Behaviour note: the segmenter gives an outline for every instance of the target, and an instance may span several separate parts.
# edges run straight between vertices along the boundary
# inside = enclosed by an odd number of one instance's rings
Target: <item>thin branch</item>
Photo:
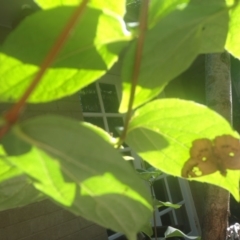
[[[153,202],[153,220],[154,224],[153,222],[154,226],[154,230],[155,240],[157,240],[158,236],[157,235],[157,230],[156,219],[155,210],[155,206]],[[151,194],[152,195],[152,199],[154,199],[154,193],[153,184],[150,184]]]
[[[134,101],[135,92],[137,84],[140,71],[140,68],[142,55],[144,43],[146,28],[147,30],[148,10],[149,0],[143,0],[142,2],[140,18],[139,32],[139,36],[137,42],[137,44],[135,54],[134,66],[132,76],[131,89],[130,96],[128,104],[128,110],[126,114],[124,128],[119,141],[119,147],[125,139],[127,134],[128,127],[132,114],[132,109]]]
[[[71,31],[76,24],[80,17],[82,16],[88,2],[88,0],[83,0],[82,2],[73,14],[64,28],[57,39],[52,48],[42,63],[39,70],[30,85],[19,100],[4,116],[5,120],[6,120],[7,124],[3,126],[0,130],[0,138],[6,134],[6,133],[11,127],[18,119],[21,112],[24,106],[26,101],[37,86],[50,65],[51,65],[60,51],[64,44],[67,40]]]

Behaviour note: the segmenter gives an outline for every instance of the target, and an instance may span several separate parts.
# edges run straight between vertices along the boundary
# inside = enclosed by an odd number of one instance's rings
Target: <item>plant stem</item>
[[[135,53],[134,66],[132,76],[131,89],[130,96],[128,104],[128,110],[126,114],[124,127],[123,131],[119,140],[118,146],[119,148],[124,141],[126,137],[129,123],[132,115],[132,108],[134,101],[135,92],[138,80],[140,70],[141,60],[143,49],[145,36],[145,32],[147,28],[147,21],[149,0],[143,0],[141,8],[139,31],[139,36],[137,42],[136,50]]]
[[[157,240],[157,231],[156,222],[155,207],[153,203],[153,211],[154,209],[153,214],[154,228],[154,230],[155,240]],[[151,191],[152,199],[154,199],[154,195],[153,184],[151,184],[150,187]]]
[[[19,100],[18,101],[4,116],[5,119],[7,123],[0,130],[0,138],[6,134],[13,124],[17,121],[26,101],[37,86],[41,80],[48,67],[52,64],[54,60],[67,40],[71,31],[76,24],[80,17],[82,16],[88,2],[88,0],[83,0],[82,2],[73,14],[64,28],[57,39],[55,43],[45,58],[41,65],[39,70],[30,85]]]

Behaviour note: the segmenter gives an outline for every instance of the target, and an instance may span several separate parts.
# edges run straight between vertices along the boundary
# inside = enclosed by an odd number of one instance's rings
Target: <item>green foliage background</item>
[[[48,197],[69,210],[103,226],[126,234],[130,240],[134,240],[137,233],[147,226],[153,210],[151,197],[146,187],[134,170],[129,166],[115,147],[116,143],[107,133],[93,125],[82,123],[63,117],[50,115],[29,119],[14,125],[1,141],[0,156],[0,210],[24,205]],[[234,131],[227,121],[213,111],[198,103],[176,99],[167,99],[151,101],[161,93],[168,83],[188,69],[195,59],[202,53],[222,52],[225,48],[236,58],[240,57],[239,39],[240,19],[240,4],[236,1],[166,1],[152,0],[150,4],[143,50],[141,57],[141,66],[132,109],[134,113],[129,123],[126,141],[135,152],[154,167],[169,174],[180,177],[183,164],[189,157],[189,149],[194,139],[203,138],[213,139],[217,136],[227,134],[239,138],[238,133]],[[118,59],[120,54],[124,48],[122,75],[122,98],[119,113],[127,113],[131,92],[134,67],[134,59],[139,32],[137,28],[140,3],[132,1],[91,0],[88,4],[86,10],[53,64],[47,71],[39,85],[28,99],[30,103],[47,102],[70,95],[95,81],[107,72]],[[25,18],[8,36],[0,48],[0,97],[3,102],[17,101],[26,90],[61,30],[77,6],[82,1],[37,0],[40,10]],[[195,180],[219,185],[231,192],[239,202],[239,170],[228,170],[227,176],[223,177],[219,172]],[[1,127],[7,124],[2,116]],[[175,230],[169,229],[169,235],[174,234]],[[137,8],[131,8],[132,4],[136,4]]]

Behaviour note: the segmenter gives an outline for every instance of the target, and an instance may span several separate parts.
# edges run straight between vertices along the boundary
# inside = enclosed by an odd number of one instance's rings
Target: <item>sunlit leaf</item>
[[[205,30],[204,26],[208,23],[211,23],[216,18],[217,20],[219,15],[223,16],[227,16],[228,8],[221,3],[219,4],[212,4],[207,7],[204,5],[199,5],[189,4],[184,10],[175,10],[158,22],[153,28],[146,32],[145,42],[141,62],[141,68],[133,106],[135,108],[155,97],[161,92],[168,82],[188,68],[198,54],[202,52]],[[126,112],[127,110],[130,95],[132,72],[135,66],[133,66],[136,44],[134,41],[126,54],[123,65],[122,77],[123,93],[122,99],[119,112]],[[211,43],[214,47],[214,42]]]
[[[128,145],[136,151],[142,158],[153,166],[169,174],[176,176],[181,176],[181,171],[185,163],[190,157],[190,150],[193,141],[197,139],[207,138],[213,140],[216,136],[220,136],[224,134],[228,134],[239,139],[239,135],[235,132],[227,121],[215,112],[204,106],[193,102],[175,99],[165,99],[163,100],[156,100],[138,109],[135,113],[130,123],[127,139]],[[211,183],[222,187],[229,190],[238,201],[239,199],[239,193],[238,189],[239,175],[240,171],[227,169],[227,177],[222,176],[219,171],[209,175],[193,178],[198,181]]]
[[[43,9],[49,9],[61,6],[74,6],[78,5],[83,1],[79,0],[35,0],[35,1],[39,6],[40,7]]]
[[[34,202],[42,200],[46,197],[38,191],[33,187],[33,183],[31,180],[24,176],[20,176],[18,177],[12,178],[0,183],[0,211],[6,210],[7,209],[19,207],[27,205]]]
[[[73,200],[75,193],[76,188],[75,184],[66,182],[62,175],[58,162],[52,161],[50,157],[43,151],[37,149],[33,147],[27,142],[20,139],[16,135],[13,131],[11,131],[3,137],[2,142],[4,150],[7,154],[7,159],[12,165],[13,170],[16,169],[22,173],[25,173],[32,178],[38,179],[39,181],[33,183],[38,190],[43,191],[46,195],[50,195],[62,204],[69,206]],[[39,180],[42,183],[40,185]]]
[[[17,176],[21,175],[22,173],[23,172],[14,166],[10,164],[6,163],[5,158],[7,157],[0,156],[0,182],[1,182],[14,177]]]
[[[46,116],[28,120],[14,127],[13,132],[22,140],[34,145],[28,153],[11,161],[28,175],[35,179],[34,186],[59,203],[63,204],[71,211],[103,226],[126,234],[129,239],[135,239],[135,234],[144,226],[151,216],[151,200],[147,190],[136,174],[133,168],[123,159],[118,151],[111,144],[111,140],[106,138],[106,134],[95,127],[89,124],[81,123],[66,118],[51,116]]]
[[[27,153],[20,156],[10,158],[13,164],[20,169],[26,174],[37,181],[33,183],[38,190],[51,197],[56,201],[63,205],[70,206],[72,203],[75,196],[76,189],[76,185],[74,183],[67,181],[64,177],[61,172],[60,165],[57,161],[53,161],[51,157],[43,151],[36,148],[32,147],[32,149]]]
[[[240,46],[239,44],[240,34],[239,30],[240,26],[240,3],[238,2],[238,4],[231,9],[230,12],[230,17],[229,28],[226,45],[225,47],[227,51],[231,53],[234,56],[238,58],[240,58]],[[237,4],[237,1],[235,1],[236,2]]]
[[[0,144],[0,212],[7,209],[14,208],[24,206],[33,202],[38,201],[44,198],[44,196],[34,188],[31,180],[24,176],[22,171],[18,168],[11,164],[6,155],[6,152]]]
[[[125,0],[111,1],[113,0],[89,0],[88,5],[94,8],[100,9],[104,9],[106,11],[111,11],[120,15],[123,16],[125,12]],[[35,1],[40,7],[44,9],[48,9],[61,6],[74,6],[78,5],[83,1],[81,0],[35,0]]]
[[[111,12],[98,8],[88,7],[85,11],[81,19],[75,28],[71,33],[67,42],[52,65],[45,74],[40,84],[27,101],[34,102],[44,102],[70,95],[102,76],[115,63],[122,48],[126,45],[126,41],[130,40],[130,34],[126,29],[124,22],[121,16]],[[0,74],[2,78],[0,85],[0,91],[1,99],[5,101],[17,100],[23,93],[29,85],[39,68],[39,66],[50,49],[53,45],[57,37],[65,25],[75,8],[70,6],[63,6],[43,11],[39,11],[29,16],[22,21],[15,30],[10,33],[0,50]],[[124,2],[120,2],[119,7],[124,6]]]
[[[181,237],[192,240],[201,240],[201,237],[195,236],[188,236],[179,230],[175,228],[169,226],[166,231],[164,235],[165,235],[165,238],[180,237]]]

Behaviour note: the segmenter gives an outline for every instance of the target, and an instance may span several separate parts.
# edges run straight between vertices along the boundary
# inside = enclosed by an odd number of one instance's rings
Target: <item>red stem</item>
[[[136,49],[135,54],[134,66],[132,76],[132,80],[130,96],[128,104],[128,110],[126,114],[125,121],[124,129],[122,133],[120,138],[119,145],[120,146],[125,139],[127,134],[128,127],[132,114],[132,107],[134,102],[134,98],[137,84],[140,71],[141,60],[143,49],[145,36],[145,32],[147,28],[147,21],[149,0],[144,0],[141,7],[140,21],[139,30],[139,37],[138,37]]]
[[[80,17],[82,16],[88,2],[88,0],[83,0],[82,2],[73,14],[64,28],[57,39],[55,43],[42,63],[39,70],[30,85],[19,100],[4,116],[5,120],[6,120],[7,124],[0,129],[0,138],[6,134],[11,127],[18,119],[21,111],[24,106],[26,101],[37,86],[38,85],[47,69],[52,63],[61,49],[68,38],[70,32],[76,24]]]

